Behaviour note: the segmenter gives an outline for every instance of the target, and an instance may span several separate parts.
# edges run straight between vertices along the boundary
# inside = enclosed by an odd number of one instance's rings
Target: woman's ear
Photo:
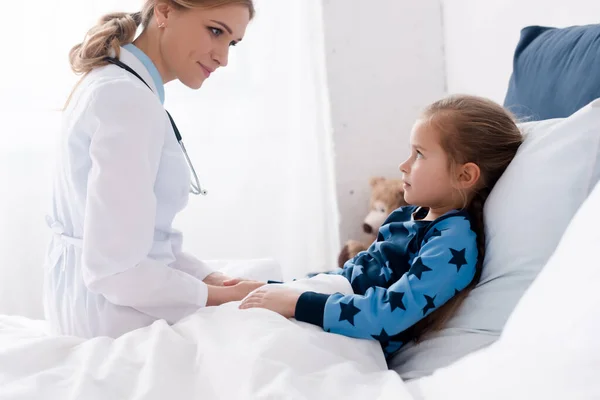
[[[154,8],[154,14],[157,24],[158,25],[165,24],[168,19],[171,10],[171,6],[166,2],[158,2],[156,6]]]
[[[461,189],[470,189],[474,187],[478,182],[481,176],[481,172],[479,166],[474,163],[470,162],[461,166],[458,171],[457,181]]]

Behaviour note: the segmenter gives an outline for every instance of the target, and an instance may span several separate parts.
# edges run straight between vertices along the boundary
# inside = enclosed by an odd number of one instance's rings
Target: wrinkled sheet
[[[239,310],[237,302],[217,307],[205,308],[172,326],[160,320],[148,327],[131,332],[117,339],[104,338],[84,339],[73,337],[48,335],[45,322],[0,315],[0,400],[38,399],[51,400],[83,399],[87,400],[148,399],[166,400],[205,399],[412,399],[406,386],[395,372],[388,370],[378,342],[350,338],[325,332],[318,327],[285,318],[264,309]],[[327,293],[352,291],[346,279],[336,276],[320,275],[315,278],[284,284],[293,288]]]

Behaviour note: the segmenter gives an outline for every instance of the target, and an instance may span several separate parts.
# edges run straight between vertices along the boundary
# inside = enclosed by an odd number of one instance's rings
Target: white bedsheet
[[[239,310],[236,303],[204,309],[172,326],[160,320],[149,327],[132,332],[117,339],[99,338],[88,340],[72,337],[52,337],[47,335],[45,322],[0,315],[0,400],[36,399],[53,400],[83,399],[87,400],[150,399],[170,400],[203,399],[412,399],[405,385],[395,372],[387,370],[383,355],[377,342],[349,338],[323,332],[320,328],[285,318],[264,309]],[[322,275],[317,279],[297,281],[288,285],[327,292],[352,290],[347,281],[339,277]]]

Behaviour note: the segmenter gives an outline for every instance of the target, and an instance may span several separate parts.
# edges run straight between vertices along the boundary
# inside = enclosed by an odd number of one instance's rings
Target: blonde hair
[[[133,42],[139,26],[147,27],[152,18],[156,5],[162,2],[167,2],[175,7],[182,9],[205,8],[215,8],[232,4],[240,4],[248,7],[251,20],[254,16],[255,10],[252,0],[146,0],[141,12],[131,13],[111,13],[101,17],[97,24],[88,31],[84,41],[74,46],[69,53],[70,64],[73,71],[77,74],[85,74],[97,67],[106,65],[105,57],[111,55],[119,57],[121,46]]]

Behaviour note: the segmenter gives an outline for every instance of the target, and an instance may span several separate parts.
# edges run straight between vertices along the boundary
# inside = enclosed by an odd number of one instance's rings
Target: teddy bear
[[[370,205],[369,211],[363,222],[363,230],[368,236],[370,240],[369,244],[364,243],[356,240],[350,240],[346,242],[338,257],[338,266],[342,268],[346,261],[352,258],[362,251],[367,250],[370,244],[376,239],[379,229],[388,216],[396,209],[407,204],[404,198],[403,182],[398,179],[390,179],[378,176],[370,179],[371,195],[369,203]]]

